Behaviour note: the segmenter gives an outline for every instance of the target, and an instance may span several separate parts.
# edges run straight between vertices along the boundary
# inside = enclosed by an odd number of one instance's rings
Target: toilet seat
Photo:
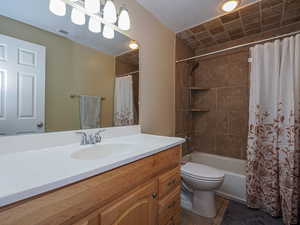
[[[190,177],[194,179],[206,181],[220,181],[224,179],[225,174],[221,171],[217,169],[216,169],[202,164],[189,162],[187,163],[181,167],[181,171],[182,175]]]

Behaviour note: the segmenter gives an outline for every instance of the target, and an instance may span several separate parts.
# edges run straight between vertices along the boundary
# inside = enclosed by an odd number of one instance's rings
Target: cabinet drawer
[[[172,218],[167,222],[168,223],[164,225],[180,225],[181,223],[181,216],[180,211],[178,212],[177,213],[174,217],[170,217]]]
[[[174,225],[180,225],[181,223],[181,211],[178,211],[174,217],[172,218],[171,219],[171,224]]]
[[[180,166],[179,166],[160,176],[159,177],[159,199],[161,199],[173,190],[179,185],[180,185],[181,180],[180,171]]]
[[[180,213],[180,194],[181,190],[180,186],[177,186],[172,192],[159,201],[159,225],[164,225],[168,224],[168,222],[178,214]]]
[[[182,152],[181,147],[182,146],[175,146],[166,151],[160,152],[160,153],[156,155],[155,163],[158,168],[159,171],[165,171],[173,168],[179,165],[180,165]]]

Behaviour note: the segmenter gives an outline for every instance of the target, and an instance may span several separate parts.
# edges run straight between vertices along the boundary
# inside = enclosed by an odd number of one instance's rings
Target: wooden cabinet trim
[[[164,225],[174,218],[174,216],[180,213],[180,197],[181,187],[179,186],[177,186],[173,191],[164,198],[163,199],[159,201],[159,225]]]
[[[159,199],[161,199],[177,187],[181,182],[180,170],[180,166],[177,166],[177,167],[159,176]]]

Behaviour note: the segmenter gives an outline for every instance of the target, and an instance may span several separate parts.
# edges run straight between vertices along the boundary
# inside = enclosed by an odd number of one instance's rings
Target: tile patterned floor
[[[251,209],[247,207],[248,206],[232,201],[230,201],[222,222],[221,225],[284,225],[282,221],[282,218],[274,218],[260,210]]]
[[[223,219],[223,217],[228,206],[229,202],[228,200],[218,197],[217,198],[217,216],[214,218],[208,218],[202,217],[196,214],[183,209],[182,210],[182,224],[180,225],[220,225]]]
[[[281,218],[274,218],[263,212],[263,211],[251,209],[245,205],[232,201],[231,201],[218,197],[217,200],[217,209],[218,209],[216,217],[211,219],[202,217],[186,210],[182,209],[182,225],[284,225]]]

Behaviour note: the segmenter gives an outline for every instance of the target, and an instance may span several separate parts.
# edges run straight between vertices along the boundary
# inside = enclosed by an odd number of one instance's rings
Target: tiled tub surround
[[[189,115],[188,108],[189,108],[188,101],[188,87],[192,85],[192,80],[190,74],[192,67],[193,63],[180,63],[176,65],[176,71],[175,76],[176,80],[175,85],[176,94],[175,99],[176,99],[175,103],[176,107],[176,117],[175,132],[176,136],[181,137],[186,137],[191,136],[191,122],[192,121],[188,120]],[[189,46],[185,45],[183,41],[177,38],[176,45],[176,60],[178,60],[194,56],[194,52]],[[190,143],[188,140],[183,146],[183,154],[186,154],[190,152]]]
[[[248,51],[243,51],[233,52],[222,55],[210,57],[205,59],[199,60],[199,66],[194,75],[195,82],[195,86],[205,88],[211,88],[207,91],[193,92],[192,101],[193,108],[208,108],[210,111],[206,113],[192,113],[193,122],[192,129],[193,130],[192,141],[193,150],[242,159],[246,157],[247,134],[248,124],[248,106],[249,76]]]
[[[72,158],[71,154],[81,149],[90,146],[79,146],[80,136],[76,135],[74,131],[70,132],[63,132],[22,136],[4,137],[0,138],[0,144],[1,148],[0,155],[0,180],[1,184],[0,195],[0,207],[23,199],[61,187],[104,172],[165,150],[169,148],[183,143],[185,139],[150,135],[140,133],[140,126],[131,126],[120,128],[106,128],[104,133],[103,144],[132,144],[132,150],[123,154],[120,148],[120,154],[116,154],[102,158],[91,160],[80,160]]]
[[[246,159],[246,149],[248,122],[248,115],[249,67],[248,60],[249,54],[247,49],[233,51],[222,54],[207,57],[197,61],[200,64],[191,77],[189,74],[191,70],[192,64],[188,65],[188,61],[177,65],[178,86],[183,83],[180,88],[176,90],[177,96],[176,100],[178,107],[176,110],[176,134],[179,136],[187,135],[192,138],[187,143],[190,150],[185,152],[197,151],[242,159]],[[206,91],[192,91],[190,99],[188,85],[204,88],[210,88]],[[209,112],[188,112],[188,108],[202,108],[209,109]]]
[[[249,47],[245,47],[193,60],[176,64],[176,135],[182,137],[183,135],[190,136],[191,140],[186,143],[190,147],[186,152],[197,151],[241,159],[246,159],[248,119],[249,85]],[[300,30],[300,0],[263,0],[234,12],[199,25],[177,34],[177,44],[176,48],[177,60],[226,48]],[[188,112],[190,100],[188,86],[195,86],[210,89],[206,91],[194,91],[192,95],[192,107],[208,108],[210,112]],[[195,63],[199,63],[198,67],[191,75],[191,68]],[[240,29],[240,34],[235,35],[233,31],[239,32]],[[222,35],[228,38],[222,39]],[[281,18],[279,23],[277,18]]]

